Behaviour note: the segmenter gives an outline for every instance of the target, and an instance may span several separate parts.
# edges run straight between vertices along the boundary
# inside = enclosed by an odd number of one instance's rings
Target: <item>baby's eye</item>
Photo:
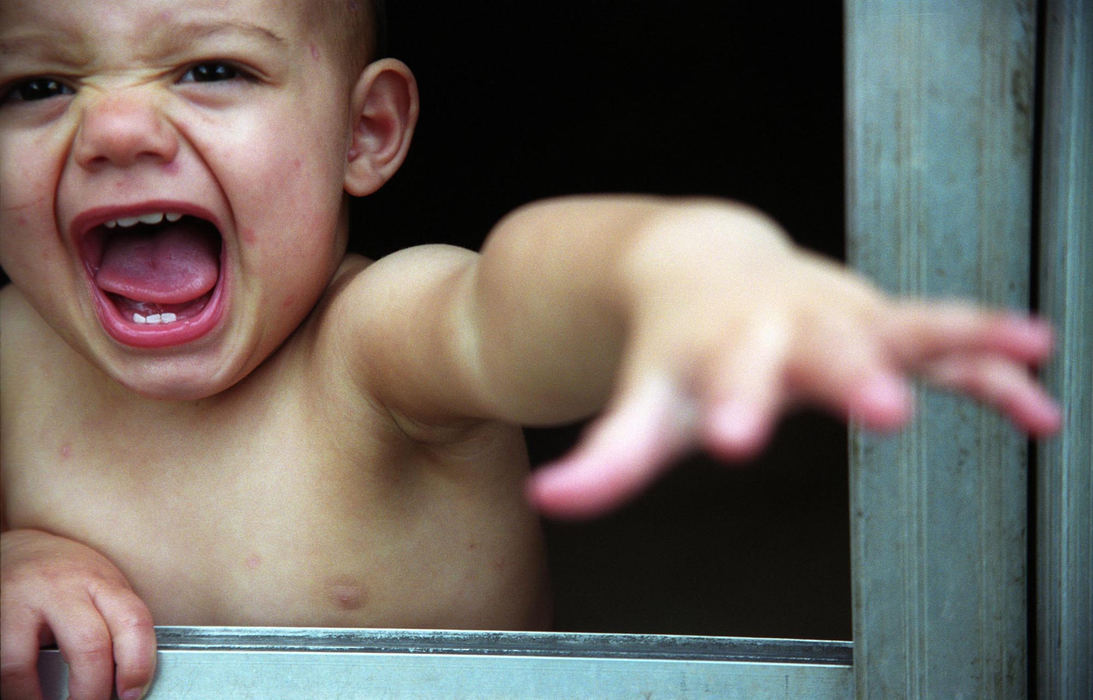
[[[44,100],[63,95],[73,94],[74,90],[69,86],[53,78],[43,77],[34,77],[15,82],[6,88],[0,95],[0,104],[11,102],[31,102]]]
[[[182,77],[181,82],[211,82],[226,81],[248,77],[246,73],[231,63],[220,61],[209,61],[196,64],[189,68]]]

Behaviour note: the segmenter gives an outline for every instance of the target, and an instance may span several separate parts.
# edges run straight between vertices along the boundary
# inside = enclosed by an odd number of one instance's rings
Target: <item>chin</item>
[[[211,367],[207,363],[187,358],[174,357],[151,360],[146,359],[120,367],[116,367],[108,373],[119,385],[143,398],[164,401],[194,401],[209,398],[227,390],[246,375],[242,372],[236,375],[226,374],[223,366]]]

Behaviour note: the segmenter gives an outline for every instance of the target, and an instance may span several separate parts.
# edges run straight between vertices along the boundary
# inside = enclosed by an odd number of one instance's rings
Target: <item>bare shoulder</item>
[[[406,248],[374,261],[355,255],[348,255],[336,275],[331,291],[339,294],[364,295],[353,299],[354,302],[367,302],[380,292],[391,301],[413,303],[414,296],[444,283],[447,278],[473,264],[479,255],[473,251],[456,246],[441,244],[430,244]],[[341,283],[343,288],[336,287]]]
[[[432,330],[451,321],[448,317],[462,286],[471,283],[470,273],[479,255],[469,250],[447,245],[425,245],[402,250],[375,261],[355,255],[348,256],[336,273],[324,297],[320,302],[313,317],[314,322],[327,339],[341,345],[341,350],[356,354],[355,348],[372,363],[378,358],[368,354],[391,346],[419,345]]]
[[[450,245],[427,245],[404,249],[376,261],[349,255],[337,273],[311,321],[317,333],[316,342],[333,366],[344,372],[365,398],[409,424],[447,425],[486,418],[475,404],[463,331],[469,322],[460,300],[466,298],[478,253]]]

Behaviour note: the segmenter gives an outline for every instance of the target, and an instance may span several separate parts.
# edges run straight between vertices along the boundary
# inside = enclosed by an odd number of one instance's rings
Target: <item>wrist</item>
[[[666,203],[656,213],[649,215],[630,240],[618,263],[618,285],[627,309],[644,300],[669,300],[678,292],[712,282],[723,284],[727,276],[742,279],[769,269],[794,253],[795,245],[787,234],[773,219],[756,209],[727,200],[689,199]]]

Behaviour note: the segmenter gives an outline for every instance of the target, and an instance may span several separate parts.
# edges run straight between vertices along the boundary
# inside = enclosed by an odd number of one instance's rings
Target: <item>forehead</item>
[[[323,4],[321,0],[300,1],[282,0],[188,0],[182,3],[175,0],[66,0],[62,2],[43,2],[39,0],[3,0],[0,4],[0,36],[6,40],[0,50],[10,50],[12,43],[25,35],[38,39],[52,38],[56,41],[90,37],[102,43],[135,35],[146,37],[199,28],[213,28],[220,26],[246,27],[288,40],[314,34],[320,23],[317,18],[325,13],[315,12],[311,6]]]
[[[41,0],[0,0],[0,63],[6,55],[34,53],[62,54],[70,63],[79,63],[93,51],[97,53],[105,50],[121,58],[139,53],[138,45],[150,47],[165,43],[175,45],[197,38],[209,38],[217,32],[233,28],[266,35],[288,48],[305,49],[315,56],[316,45],[322,45],[354,71],[362,67],[370,48],[371,1],[367,0],[152,0],[65,0],[61,2],[45,2]]]

